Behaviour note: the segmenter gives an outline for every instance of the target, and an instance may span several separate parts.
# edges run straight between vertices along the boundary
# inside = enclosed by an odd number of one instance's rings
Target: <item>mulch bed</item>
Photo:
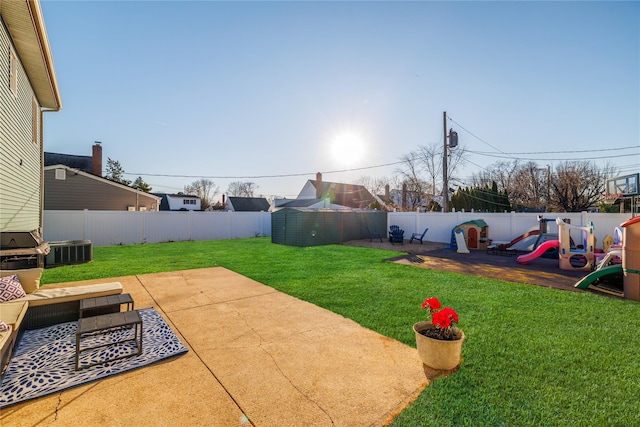
[[[516,260],[517,256],[507,256],[493,255],[481,250],[473,250],[468,254],[459,254],[455,250],[446,248],[411,254],[390,259],[389,261],[413,265],[423,268],[450,271],[500,280],[551,287],[559,289],[581,292],[583,291],[573,286],[581,279],[589,273],[585,271],[574,271],[560,270],[557,259],[539,258],[526,265],[519,264]]]
[[[561,270],[557,259],[539,258],[526,265],[519,264],[516,260],[517,256],[503,256],[489,253],[482,250],[471,250],[469,254],[460,254],[455,250],[449,249],[447,244],[434,242],[424,242],[424,245],[416,244],[392,245],[384,240],[382,244],[378,241],[371,242],[367,239],[343,243],[353,246],[373,247],[408,252],[407,254],[392,258],[387,261],[411,265],[421,268],[450,271],[494,279],[549,287],[578,292],[585,292],[573,286],[590,272]]]

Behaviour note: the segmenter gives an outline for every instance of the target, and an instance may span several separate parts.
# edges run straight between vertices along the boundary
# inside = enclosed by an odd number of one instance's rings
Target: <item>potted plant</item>
[[[419,322],[415,323],[413,327],[416,337],[416,342],[418,353],[423,363],[429,367],[439,370],[450,370],[455,368],[460,364],[462,345],[465,339],[464,332],[455,325],[458,323],[458,314],[450,307],[441,308],[441,303],[436,297],[426,298],[422,304],[422,309],[428,309],[432,320]]]

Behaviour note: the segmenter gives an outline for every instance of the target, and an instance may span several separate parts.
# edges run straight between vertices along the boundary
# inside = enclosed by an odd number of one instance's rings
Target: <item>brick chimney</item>
[[[316,198],[321,199],[323,194],[322,185],[322,174],[319,172],[317,172],[316,177]]]
[[[92,147],[92,174],[102,177],[102,149],[101,142],[95,140],[95,144]]]

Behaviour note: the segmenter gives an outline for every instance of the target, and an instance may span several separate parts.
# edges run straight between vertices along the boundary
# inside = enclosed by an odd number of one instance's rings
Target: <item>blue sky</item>
[[[442,111],[447,111],[461,143],[468,150],[494,153],[490,156],[473,154],[459,176],[461,180],[504,157],[540,159],[541,166],[567,159],[605,158],[626,173],[637,172],[640,166],[640,2],[335,2],[71,1],[41,0],[64,109],[45,118],[45,151],[90,156],[93,141],[103,141],[103,155],[119,161],[132,181],[139,175],[158,192],[176,192],[200,177],[212,178],[224,193],[231,181],[254,181],[262,195],[295,197],[306,181],[322,171],[325,180],[350,182],[362,176],[392,177],[399,165],[336,173],[329,172],[393,163],[421,145],[442,144]],[[347,131],[358,135],[365,149],[359,158],[347,163],[333,152],[332,143]],[[552,152],[556,154],[503,154]],[[308,174],[268,178],[257,177]]]

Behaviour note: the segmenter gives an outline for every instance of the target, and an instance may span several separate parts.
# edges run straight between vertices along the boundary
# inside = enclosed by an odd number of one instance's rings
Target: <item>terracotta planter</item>
[[[424,336],[419,331],[427,329],[432,329],[436,327],[429,322],[425,321],[416,323],[413,327],[416,337],[417,348],[419,356],[424,364],[431,368],[439,370],[452,370],[460,364],[462,346],[465,339],[465,334],[461,331],[462,336],[460,339],[452,341],[440,340]]]

